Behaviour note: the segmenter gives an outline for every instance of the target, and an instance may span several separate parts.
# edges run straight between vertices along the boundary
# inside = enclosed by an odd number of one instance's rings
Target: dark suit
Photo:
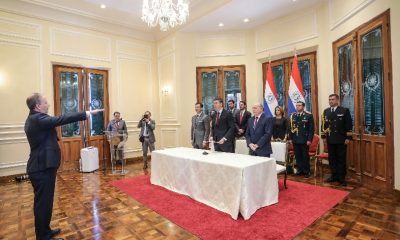
[[[272,154],[271,140],[273,125],[272,118],[265,117],[265,114],[261,114],[254,128],[255,120],[255,116],[251,117],[248,121],[246,133],[245,135],[246,139],[247,146],[252,143],[259,145],[255,152],[250,149],[250,155],[270,157],[271,152]]]
[[[347,173],[346,162],[346,158],[347,148],[345,144],[345,140],[351,138],[348,133],[352,132],[352,121],[349,109],[339,106],[333,112],[328,108],[324,110],[321,129],[322,131],[321,137],[327,140],[328,146],[328,157],[329,163],[331,170],[331,176],[332,180],[341,182],[345,181],[346,171]]]
[[[298,172],[300,174],[310,175],[309,151],[309,146],[307,145],[307,141],[312,142],[314,134],[314,122],[312,114],[305,112],[300,114],[294,113],[290,116],[289,121],[289,126],[290,130],[289,133],[289,137],[292,141],[294,149],[294,151]]]
[[[30,111],[29,115],[25,123],[24,129],[30,146],[30,154],[27,166],[27,172],[34,190],[34,202],[35,230],[37,239],[50,239],[50,224],[52,213],[56,174],[57,170],[60,165],[61,155],[55,127],[58,126],[86,119],[86,112],[71,113],[56,117],[51,117],[47,114],[34,111]]]
[[[218,116],[218,114],[216,111],[212,116],[212,133],[213,141],[215,141],[214,146],[215,150],[217,151],[228,152],[232,152],[233,150],[234,132],[235,128],[234,121],[233,117],[231,113],[224,109],[223,109],[219,117],[219,120],[217,120]],[[225,143],[221,144],[216,143],[221,140],[221,139],[225,138]]]
[[[246,135],[245,134],[245,133],[247,129],[248,121],[251,117],[251,113],[249,111],[245,110],[243,114],[242,119],[240,117],[241,111],[237,112],[236,115],[235,119],[236,137],[239,138]],[[243,134],[239,134],[239,129],[243,129],[244,131],[244,133]]]

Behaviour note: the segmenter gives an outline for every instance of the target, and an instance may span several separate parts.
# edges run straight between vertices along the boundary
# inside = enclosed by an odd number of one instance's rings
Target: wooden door
[[[54,66],[54,91],[55,115],[59,115],[74,112],[83,111],[83,95],[82,68],[77,68],[58,66]],[[67,170],[77,169],[79,166],[78,162],[80,158],[80,150],[84,144],[84,126],[83,122],[75,122],[57,128],[57,132],[59,140],[59,144],[61,149],[61,162],[60,171]]]
[[[208,115],[213,108],[213,100],[217,97],[222,98],[224,102],[225,108],[228,108],[228,100],[233,99],[235,102],[236,108],[239,108],[239,101],[246,101],[246,78],[245,65],[234,65],[230,66],[222,66],[200,67],[196,67],[197,81],[197,101],[203,103],[204,107],[204,112]]]
[[[361,181],[361,167],[360,148],[361,144],[360,125],[360,113],[356,110],[360,108],[358,99],[359,99],[359,85],[356,80],[358,77],[356,69],[357,67],[357,57],[356,52],[357,34],[352,33],[335,42],[333,46],[334,66],[335,91],[340,97],[341,101],[341,105],[349,109],[350,111],[353,123],[352,140],[348,145],[347,150],[347,166],[350,177],[355,178]]]
[[[213,109],[213,101],[216,97],[220,95],[218,86],[220,73],[218,67],[197,67],[196,71],[197,79],[197,101],[203,103],[203,110],[206,114],[210,114]]]
[[[104,130],[108,121],[108,84],[107,80],[108,76],[107,71],[70,67],[55,65],[53,67],[54,81],[54,93],[55,115],[59,115],[71,112],[86,111],[101,108],[105,109],[104,113],[100,113],[93,116],[85,121],[77,122],[62,126],[57,128],[57,132],[61,151],[61,162],[60,171],[79,169],[80,150],[85,147],[94,146],[98,148],[99,154],[100,168],[102,169],[109,158],[109,149],[104,136]]]
[[[361,176],[364,183],[390,188],[393,186],[393,157],[392,114],[393,110],[392,103],[392,91],[390,52],[389,17],[388,13],[372,21],[358,30],[358,63],[358,72],[359,70],[358,85],[360,90],[358,95],[359,99],[360,124],[359,128],[361,145],[360,149],[361,167]]]
[[[104,108],[105,112],[97,114],[88,119],[86,126],[87,138],[87,146],[93,146],[98,148],[99,154],[100,168],[108,168],[110,165],[110,151],[109,144],[104,133],[109,120],[108,118],[109,114],[108,103],[108,72],[104,70],[88,69],[84,69],[85,75],[85,80],[86,86],[85,91],[85,109],[89,110],[98,109]]]
[[[376,188],[393,189],[393,173],[394,159],[392,118],[393,120],[391,62],[389,10],[376,18],[358,28],[333,44],[335,73],[335,88],[342,98],[342,105],[349,108],[352,114],[354,124],[352,141],[348,147],[348,170],[358,178],[365,185]]]

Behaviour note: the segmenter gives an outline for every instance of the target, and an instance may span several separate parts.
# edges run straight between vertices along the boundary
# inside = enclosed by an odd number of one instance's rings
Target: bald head
[[[263,110],[263,105],[260,103],[258,102],[254,104],[252,108],[253,115],[257,117],[259,117],[262,113],[264,109]]]

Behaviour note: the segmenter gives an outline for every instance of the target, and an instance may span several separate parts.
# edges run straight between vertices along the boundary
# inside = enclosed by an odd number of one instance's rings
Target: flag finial
[[[297,56],[297,50],[295,46],[294,51],[294,56],[298,57]]]
[[[271,58],[272,60],[271,55],[272,54],[269,54],[268,59],[269,63],[271,63]]]

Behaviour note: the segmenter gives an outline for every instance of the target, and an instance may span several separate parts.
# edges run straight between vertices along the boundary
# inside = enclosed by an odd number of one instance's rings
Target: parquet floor
[[[146,174],[142,169],[142,163],[128,164],[129,173],[124,176],[114,176],[102,171],[93,173],[63,172],[58,175],[52,222],[52,228],[60,227],[62,231],[61,237],[68,239],[164,239],[197,239],[197,237],[186,231],[160,215],[144,206],[116,188],[110,187],[110,182],[117,179]],[[359,186],[351,181],[345,189],[351,192],[347,199],[333,208],[301,233],[294,239],[400,239],[400,199],[398,195],[377,190],[372,190]],[[33,198],[32,186],[28,180],[20,183],[10,182],[0,184],[0,239],[34,239]],[[291,180],[306,182],[312,184],[344,189],[341,187],[324,183],[320,177],[307,179],[301,177],[289,176]]]

